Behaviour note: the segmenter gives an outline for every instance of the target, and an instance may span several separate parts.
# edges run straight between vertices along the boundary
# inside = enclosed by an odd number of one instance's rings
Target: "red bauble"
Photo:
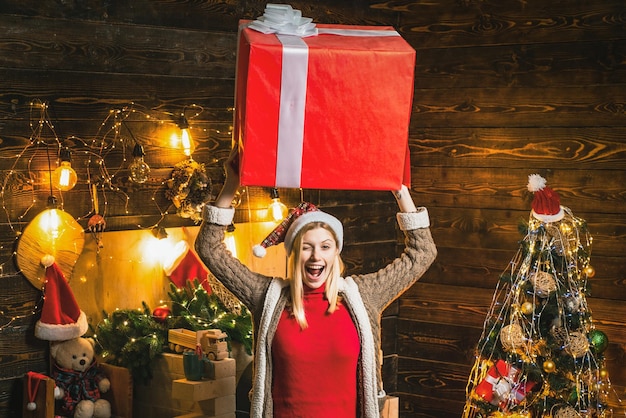
[[[156,321],[160,323],[164,323],[167,318],[167,317],[171,315],[171,311],[169,307],[167,306],[161,306],[156,308],[155,308],[153,312],[153,316]]]

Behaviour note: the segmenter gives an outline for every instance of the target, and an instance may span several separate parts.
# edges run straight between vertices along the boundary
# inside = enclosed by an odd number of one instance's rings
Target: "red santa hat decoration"
[[[254,246],[253,251],[254,255],[258,257],[265,256],[267,248],[284,242],[288,257],[291,252],[294,239],[300,230],[306,225],[313,222],[322,222],[328,225],[333,231],[337,239],[337,245],[340,252],[343,245],[343,227],[340,221],[335,217],[325,212],[319,210],[313,203],[302,202],[296,207],[291,209],[287,217],[259,244]]]
[[[87,319],[85,313],[81,310],[65,277],[52,255],[45,255],[41,260],[42,265],[46,268],[45,274],[44,295],[44,299],[41,316],[35,325],[35,335],[38,339],[53,341],[64,341],[80,337],[85,334],[88,329]]]
[[[553,190],[546,186],[546,179],[538,174],[531,174],[528,179],[528,183],[527,187],[530,192],[534,193],[531,215],[540,221],[548,223],[560,221],[564,216],[564,211],[560,204],[560,196]]]
[[[192,250],[187,242],[183,240],[177,243],[173,251],[171,252],[170,257],[166,257],[163,263],[163,268],[164,272],[175,286],[179,288],[185,287],[188,280],[192,280],[197,279],[205,290],[211,294],[211,287],[207,280],[209,271],[199,258],[196,253]]]

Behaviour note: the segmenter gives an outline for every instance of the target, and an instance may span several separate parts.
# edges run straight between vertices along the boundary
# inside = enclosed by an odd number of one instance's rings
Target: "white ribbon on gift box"
[[[306,98],[308,74],[308,63],[309,53],[308,46],[302,38],[307,36],[328,35],[366,37],[393,37],[400,36],[398,32],[393,30],[342,29],[334,28],[316,28],[309,18],[302,18],[299,10],[292,9],[290,5],[276,4],[268,4],[264,15],[247,26],[252,29],[265,34],[275,34],[283,46],[279,110],[278,142],[275,185],[280,187],[299,188],[301,184]]]

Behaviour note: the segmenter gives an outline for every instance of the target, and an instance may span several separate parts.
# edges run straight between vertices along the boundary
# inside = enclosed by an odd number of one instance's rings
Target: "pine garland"
[[[250,355],[252,351],[252,324],[248,309],[242,308],[239,315],[229,311],[216,295],[208,293],[196,279],[188,282],[184,288],[178,288],[172,283],[170,284],[171,314],[164,320],[153,315],[146,303],[142,302],[143,309],[130,309],[116,310],[110,314],[103,312],[103,320],[97,325],[94,337],[98,344],[98,351],[104,362],[128,368],[136,381],[147,383],[153,378],[152,366],[155,359],[168,349],[167,341],[168,329],[183,328],[194,331],[212,328],[217,328],[228,334],[229,340],[241,343]]]

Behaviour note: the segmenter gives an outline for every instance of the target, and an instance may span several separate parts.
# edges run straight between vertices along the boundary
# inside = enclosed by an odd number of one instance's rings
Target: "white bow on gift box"
[[[264,14],[251,23],[249,27],[262,33],[267,34],[273,34],[294,35],[302,37],[310,36],[314,36],[318,34],[317,29],[311,18],[302,17],[301,11],[294,9],[289,5],[283,4],[277,4],[267,3]]]

